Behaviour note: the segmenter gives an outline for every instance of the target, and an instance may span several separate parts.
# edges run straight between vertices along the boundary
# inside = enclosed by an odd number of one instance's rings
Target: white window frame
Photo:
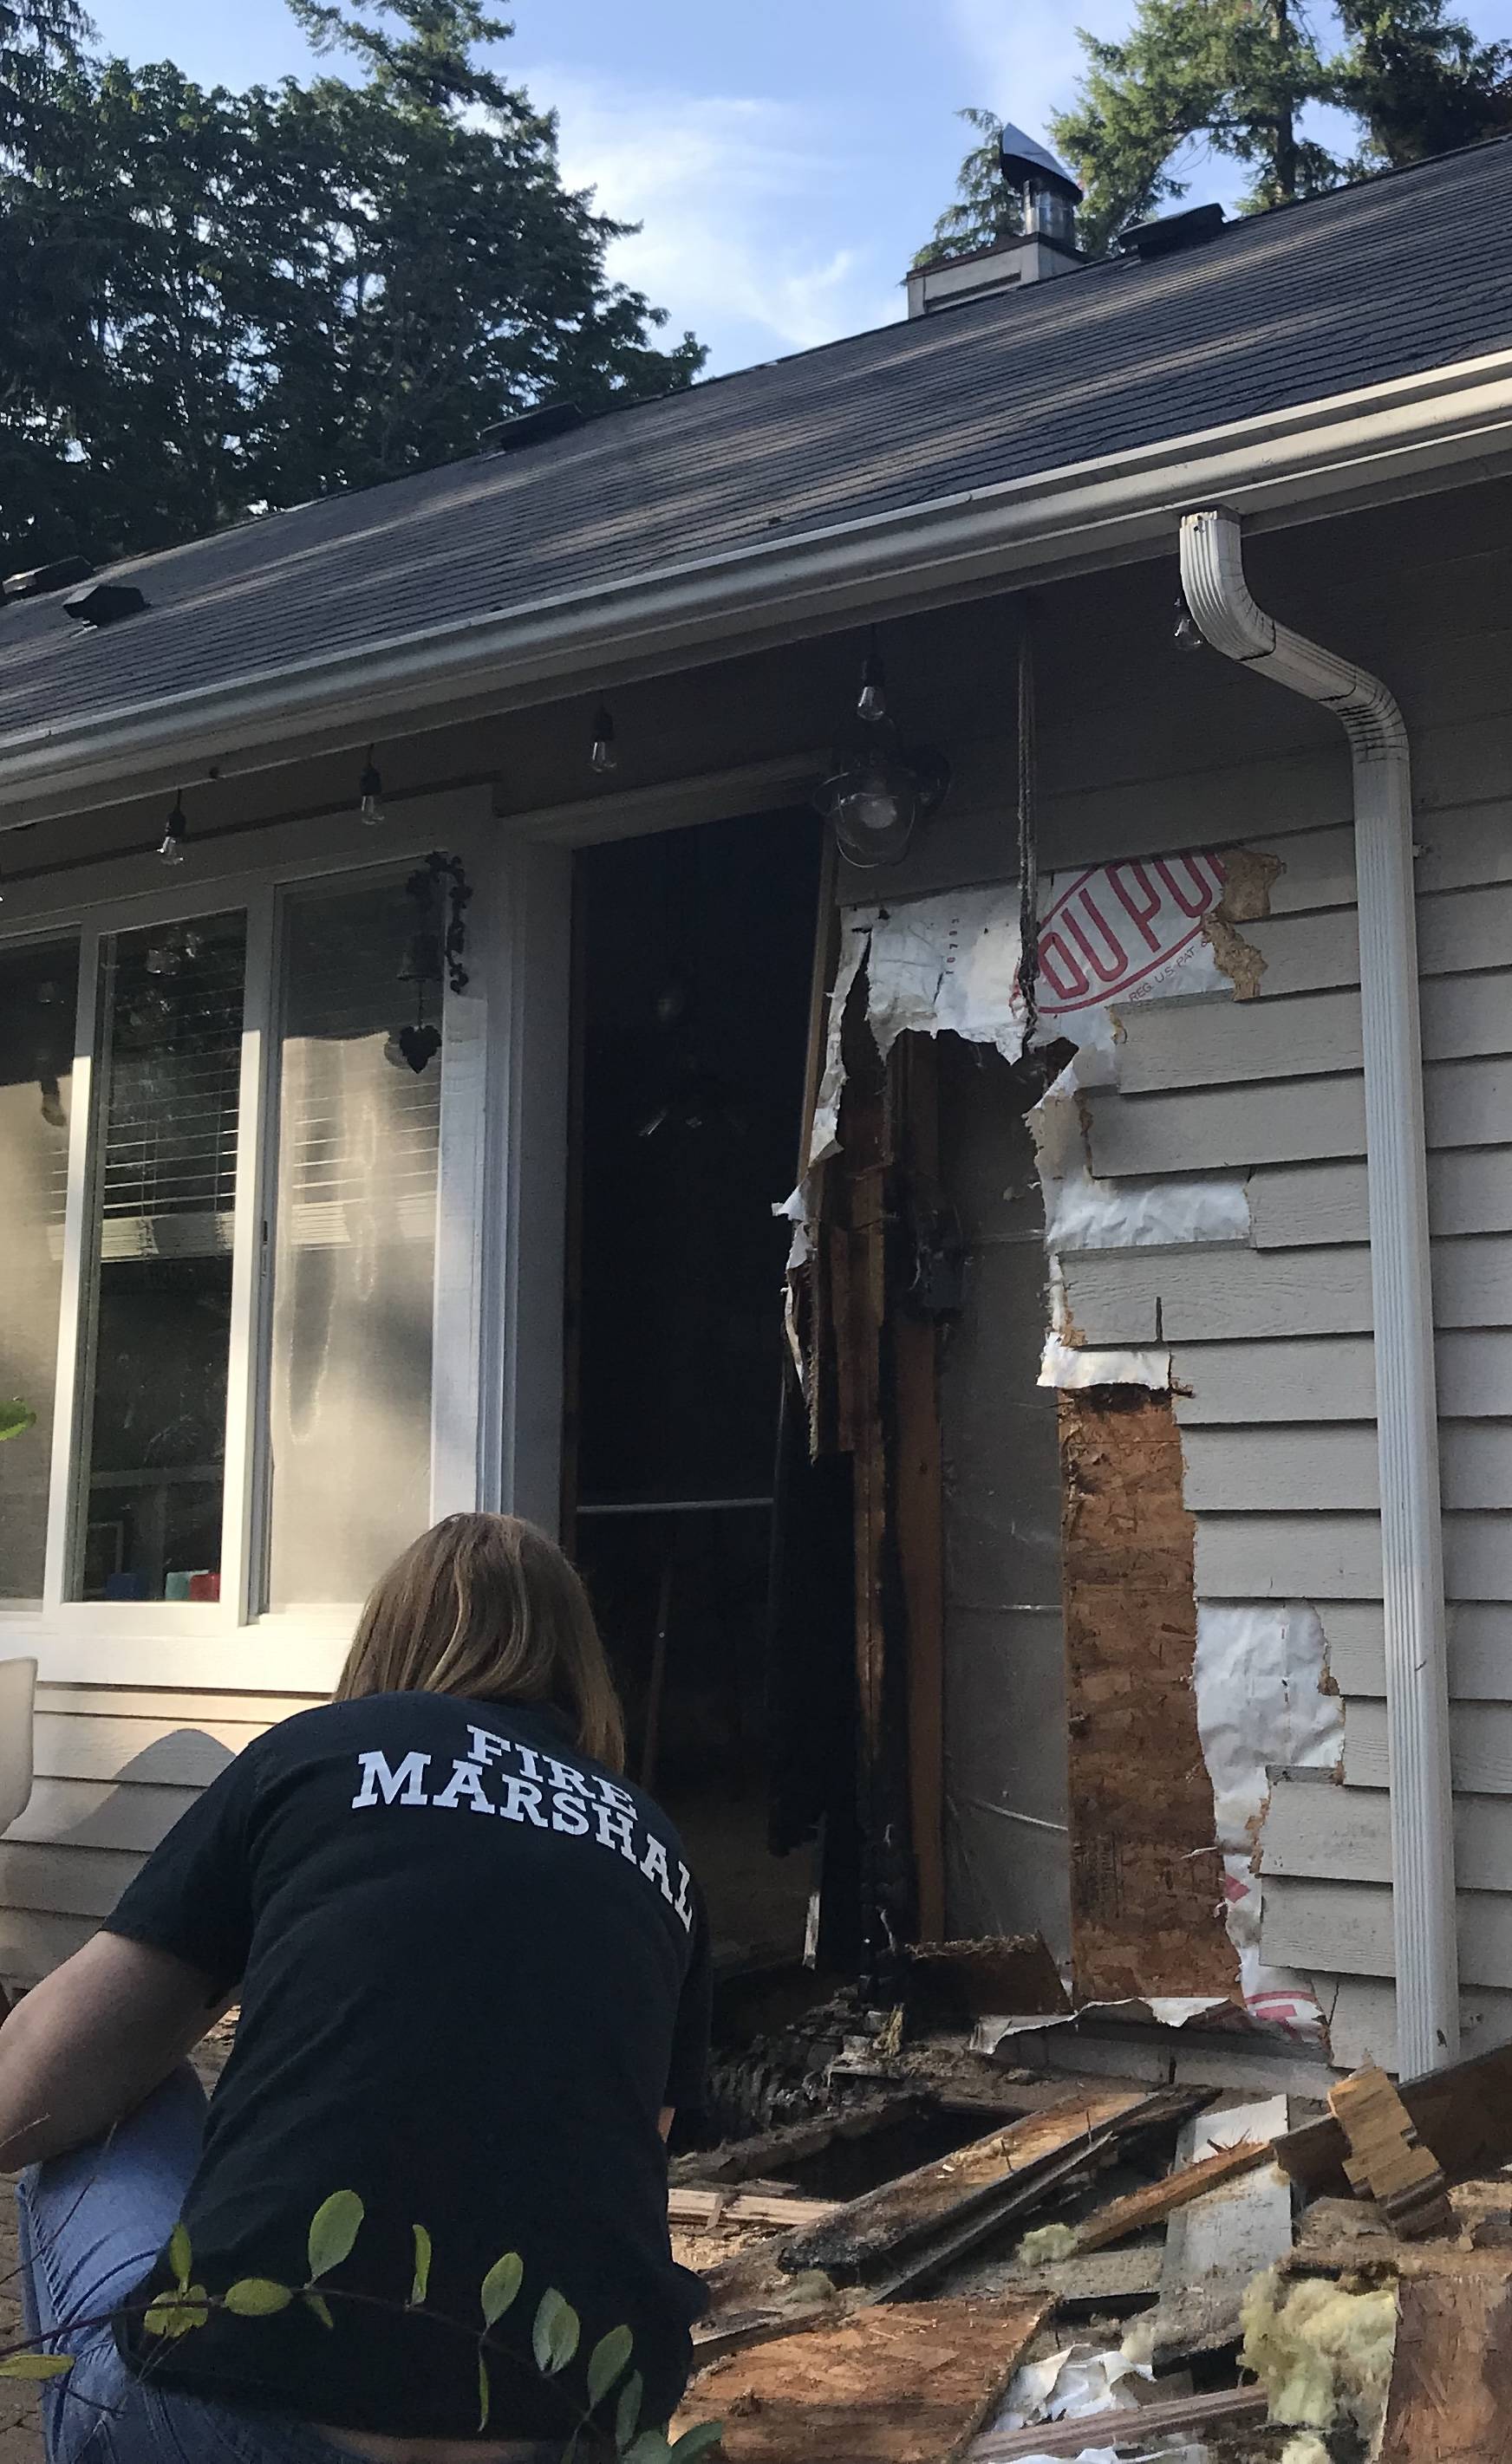
[[[0,1653],[34,1652],[44,1682],[305,1692],[327,1689],[349,1639],[356,1603],[258,1611],[256,1597],[267,1492],[267,1408],[277,1095],[278,922],[284,894],[302,886],[391,872],[440,846],[461,857],[475,892],[467,916],[467,989],[444,994],[433,1353],[432,1512],[517,1502],[516,1411],[502,1385],[517,1375],[522,1284],[539,1289],[552,1250],[523,1277],[513,1157],[531,1104],[520,985],[537,956],[557,955],[566,1002],[566,886],[547,853],[544,900],[538,849],[501,847],[486,787],[408,799],[377,831],[344,817],[193,843],[181,872],[162,875],[150,856],[108,857],[70,877],[66,904],[46,875],[13,886],[0,913],[0,948],[78,934],[79,970],[44,1592],[41,1606],[0,1603]],[[217,1603],[68,1600],[70,1537],[84,1449],[80,1367],[100,940],[111,933],[233,911],[247,913],[247,956],[233,1224],[221,1596]],[[539,1500],[554,1480],[555,1430],[547,1462],[526,1477]]]

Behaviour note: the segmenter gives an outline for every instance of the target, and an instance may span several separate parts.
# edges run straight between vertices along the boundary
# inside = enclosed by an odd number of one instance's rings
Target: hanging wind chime
[[[415,1018],[396,1028],[388,1048],[389,1057],[420,1075],[442,1046],[442,1032],[438,1018],[427,1015],[427,992],[447,983],[454,994],[461,994],[470,979],[462,961],[465,945],[464,914],[474,893],[459,858],[434,850],[405,883],[406,893],[415,906],[418,920],[397,980],[415,986]]]

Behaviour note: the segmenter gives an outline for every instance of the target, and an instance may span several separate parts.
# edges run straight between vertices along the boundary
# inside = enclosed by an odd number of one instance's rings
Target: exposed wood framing
[[[1064,1573],[1069,1705],[1073,1965],[1078,2001],[1153,1993],[1231,1992],[1237,1963],[1221,1920],[1221,1860],[1213,1842],[1213,1796],[1200,1749],[1191,1679],[1195,1643],[1193,1519],[1183,1505],[1181,1446],[1169,1396],[1122,1390],[1061,1397]]]
[[[895,1487],[897,1534],[905,1632],[909,1792],[918,1902],[917,1929],[921,1942],[940,1941],[945,1934],[944,1808],[945,1581],[942,1436],[938,1394],[938,1329],[934,1319],[904,1300],[892,1312],[891,1338],[896,1440]],[[938,1054],[933,1041],[911,1035],[901,1039],[895,1064],[895,1112],[905,1187],[916,1221],[923,1202],[931,1201],[939,1180]]]

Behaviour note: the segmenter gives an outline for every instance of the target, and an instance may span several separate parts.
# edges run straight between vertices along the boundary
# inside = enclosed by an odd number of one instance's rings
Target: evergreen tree
[[[977,131],[977,140],[964,159],[958,178],[956,199],[937,220],[931,238],[915,255],[914,266],[923,266],[972,253],[1017,233],[1022,228],[1022,198],[1003,181],[1000,163],[1001,117],[984,109],[966,107],[956,115]]]
[[[1336,68],[1339,99],[1358,117],[1366,132],[1361,169],[1400,165],[1512,130],[1512,43],[1480,43],[1464,20],[1445,16],[1445,0],[1338,0],[1346,47]]]
[[[1086,189],[1084,244],[1098,251],[1122,228],[1187,192],[1180,166],[1182,149],[1194,141],[1246,166],[1253,175],[1246,205],[1253,209],[1293,201],[1334,185],[1345,174],[1344,162],[1300,129],[1307,105],[1333,98],[1333,83],[1298,0],[1142,0],[1129,36],[1116,42],[1079,33],[1088,63],[1077,103],[1051,122],[1051,143],[1072,164]]]

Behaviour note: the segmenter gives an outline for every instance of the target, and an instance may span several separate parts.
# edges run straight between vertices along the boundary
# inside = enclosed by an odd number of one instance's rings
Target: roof
[[[493,614],[983,489],[1492,353],[1512,343],[1512,140],[1502,140],[1227,226],[1210,242],[1161,260],[1114,259],[1027,289],[965,302],[624,409],[515,453],[492,454],[291,509],[112,570],[140,583],[149,608],[98,632],[67,619],[58,597],[0,607],[0,753],[19,739],[421,632],[430,626]]]

